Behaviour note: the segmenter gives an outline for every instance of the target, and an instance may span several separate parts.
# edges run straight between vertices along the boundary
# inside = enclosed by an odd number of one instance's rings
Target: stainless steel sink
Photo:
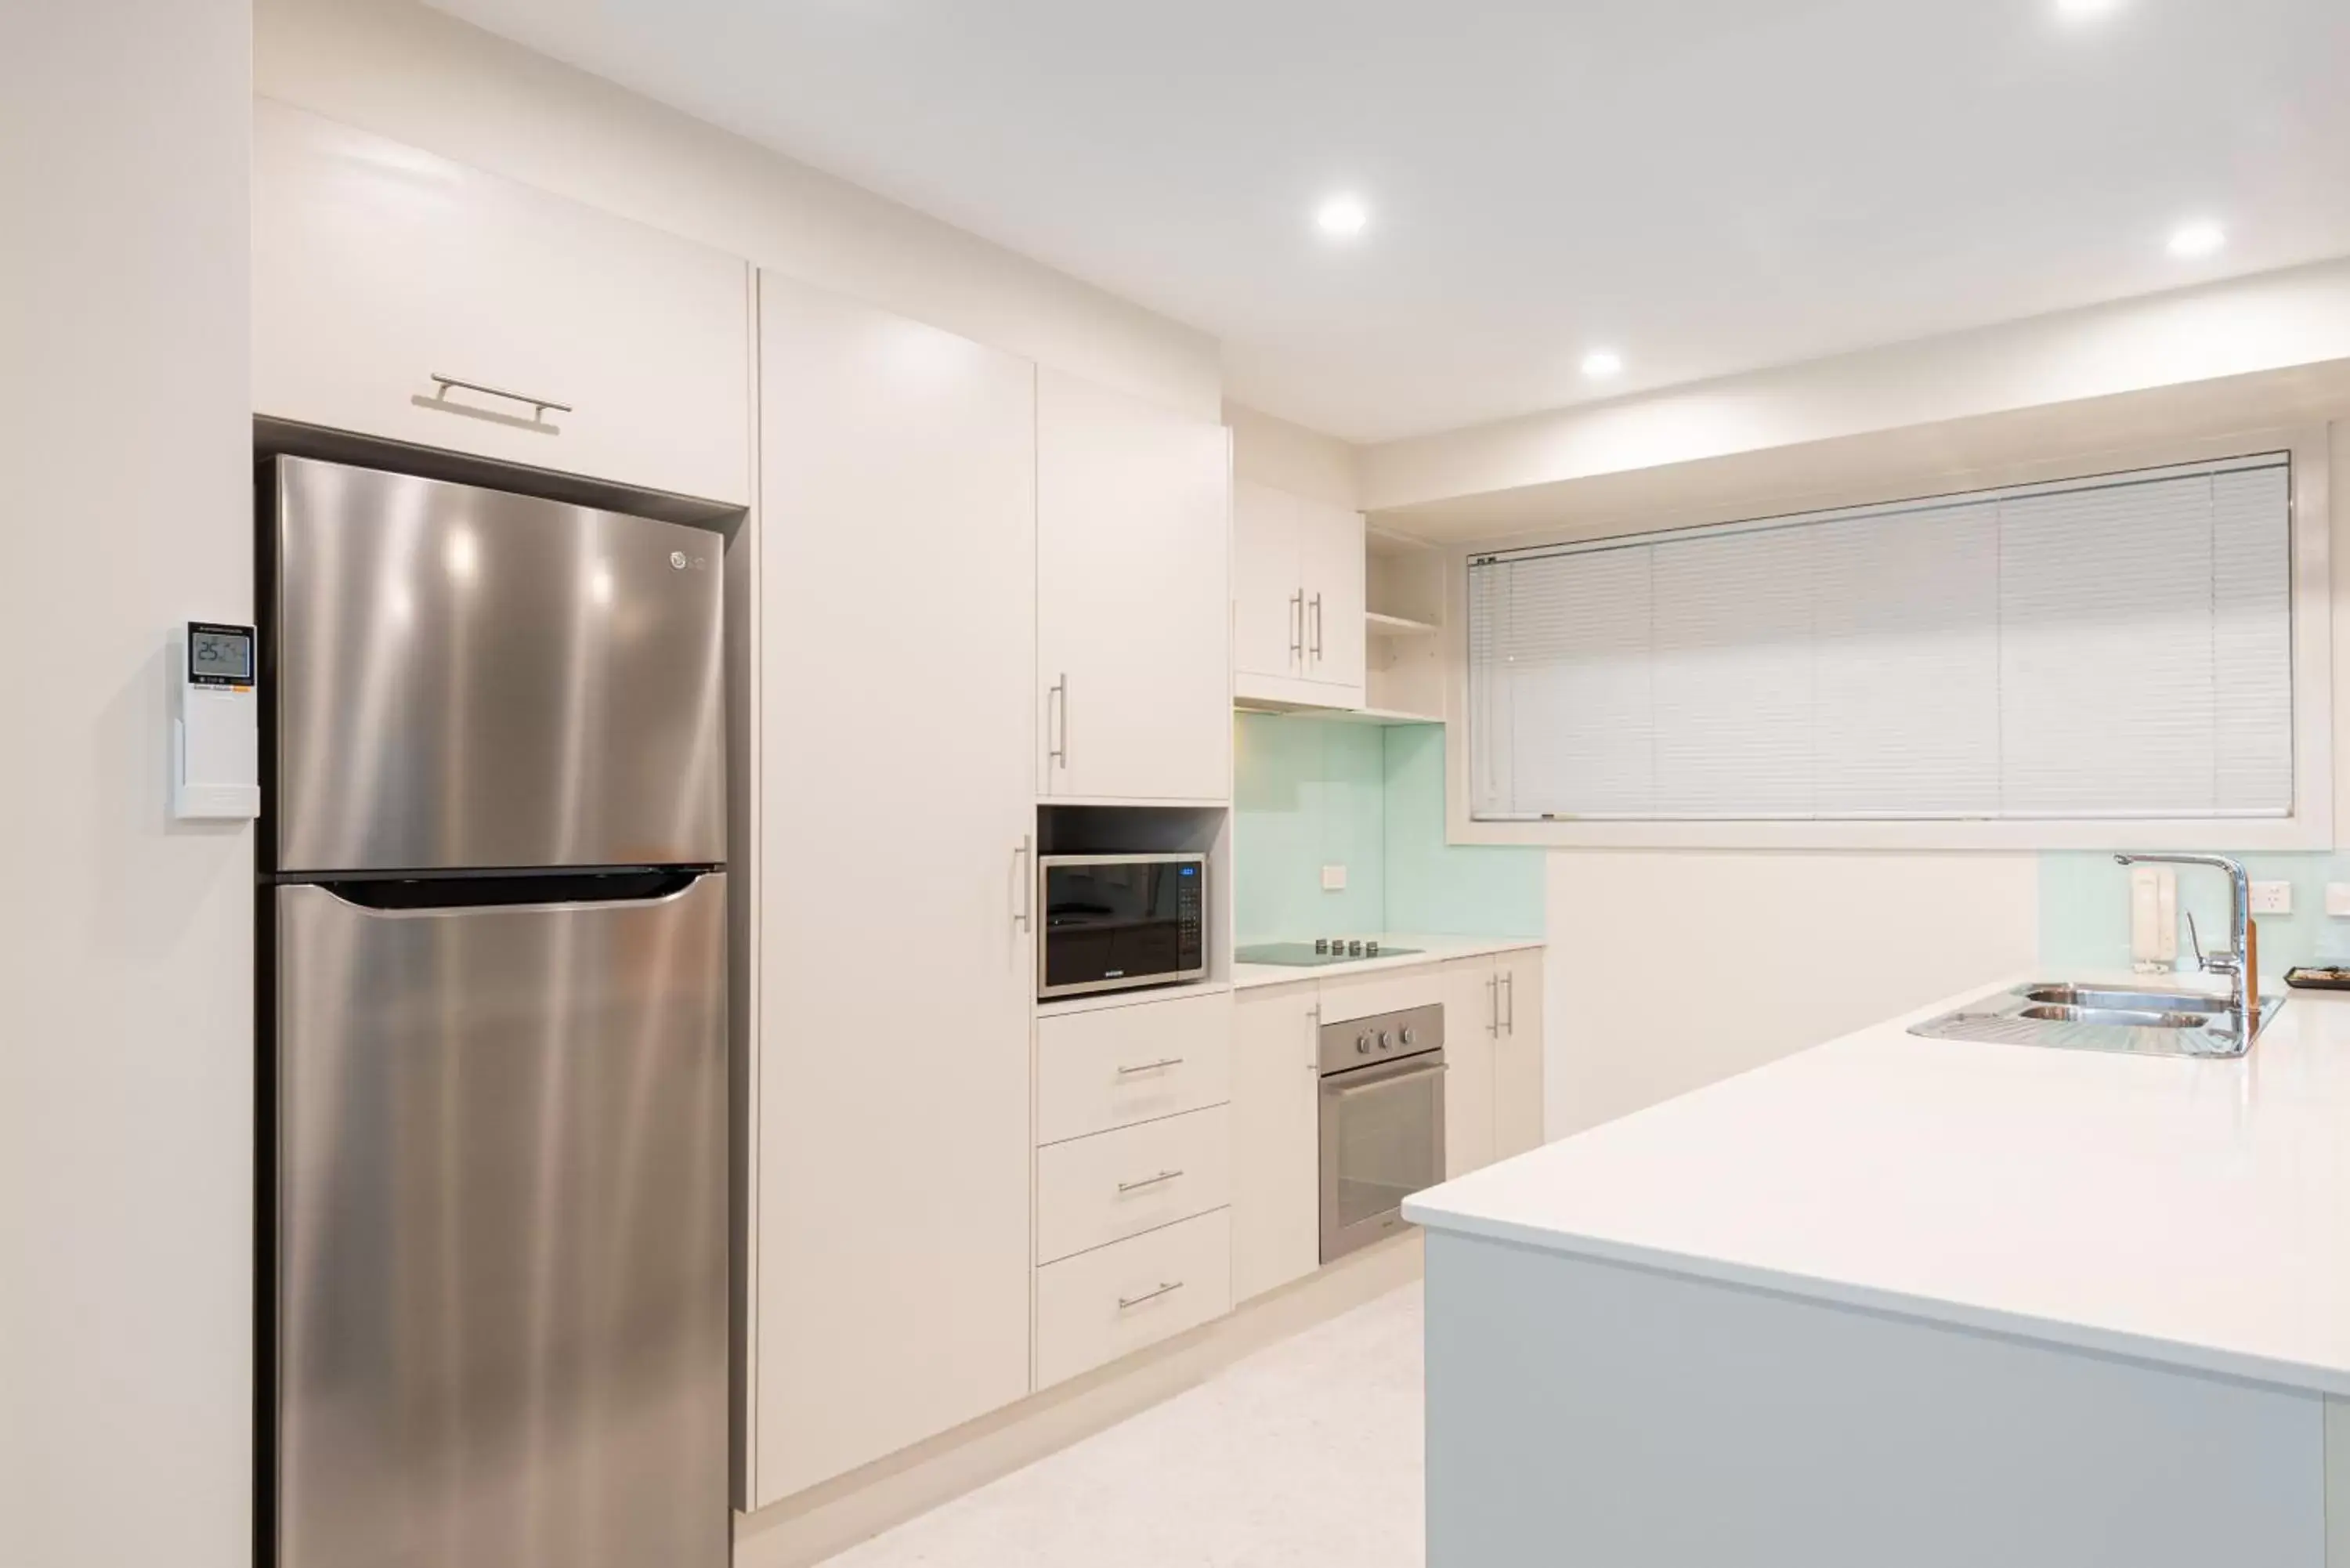
[[[1911,1027],[1909,1032],[1919,1036],[2148,1054],[2227,1057],[2243,1054],[2251,1041],[2239,1038],[2227,998],[2154,987],[2106,987],[2055,981],[2026,983],[1984,997],[1958,1010]],[[2251,1033],[2254,1038],[2285,999],[2281,996],[2263,998]]]

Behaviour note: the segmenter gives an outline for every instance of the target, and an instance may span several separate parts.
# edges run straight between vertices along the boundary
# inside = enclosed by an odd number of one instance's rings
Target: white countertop
[[[2232,1061],[2143,1057],[1913,1037],[1905,1028],[2020,980],[2046,977],[2038,972],[1976,986],[1931,1005],[1423,1192],[1404,1205],[1405,1216],[1425,1226],[2350,1397],[2350,995],[2293,991],[2245,1058]]]
[[[1378,937],[1383,947],[1410,948],[1419,950],[1405,954],[1382,953],[1380,957],[1312,967],[1234,963],[1232,984],[1236,990],[1314,981],[1413,967],[1508,951],[1538,949],[1545,945],[1542,938],[1397,934]]]

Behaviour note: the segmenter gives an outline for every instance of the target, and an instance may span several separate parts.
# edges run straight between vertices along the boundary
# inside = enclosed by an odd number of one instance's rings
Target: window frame
[[[2328,433],[2324,428],[2253,431],[2199,441],[1935,475],[1904,489],[1770,504],[1720,505],[1700,514],[1612,519],[1605,528],[1535,532],[1451,548],[1446,557],[1445,695],[1448,838],[1461,844],[1619,849],[2036,850],[2200,849],[2285,850],[2331,848],[2334,822],[2332,533]],[[2292,462],[2289,528],[2292,549],[2293,807],[2289,815],[2262,817],[2065,818],[1476,820],[1470,815],[1468,560],[1474,556],[1544,545],[1627,541],[1700,528],[1763,523],[1773,517],[1924,503],[1943,497],[2025,485],[2077,482],[2150,469],[2253,457],[2282,452]]]

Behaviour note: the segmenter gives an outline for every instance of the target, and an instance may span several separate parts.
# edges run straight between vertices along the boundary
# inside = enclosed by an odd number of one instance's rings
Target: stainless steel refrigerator
[[[276,1284],[266,1320],[264,1514],[282,1568],[724,1568],[728,1550],[728,1204],[723,643],[720,539],[681,524],[291,457],[263,474],[265,763],[265,1258]]]

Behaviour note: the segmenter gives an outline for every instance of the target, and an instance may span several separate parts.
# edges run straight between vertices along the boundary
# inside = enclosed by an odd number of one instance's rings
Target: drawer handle
[[[1155,1187],[1180,1178],[1185,1173],[1180,1168],[1164,1170],[1154,1176],[1135,1181],[1118,1183],[1117,1191],[1122,1195]]]
[[[1131,1298],[1120,1297],[1118,1302],[1118,1311],[1125,1311],[1166,1295],[1183,1287],[1184,1281],[1179,1281],[1171,1282],[1163,1282],[1156,1289]]]
[[[443,399],[449,390],[460,389],[529,405],[534,409],[533,420],[540,420],[549,410],[566,413],[576,411],[572,405],[436,373],[429,373],[429,379],[437,384],[441,389],[435,400]]]
[[[1177,1056],[1133,1065],[1124,1065],[1118,1068],[1117,1073],[1120,1077],[1170,1068],[1182,1064],[1186,1058]]]

